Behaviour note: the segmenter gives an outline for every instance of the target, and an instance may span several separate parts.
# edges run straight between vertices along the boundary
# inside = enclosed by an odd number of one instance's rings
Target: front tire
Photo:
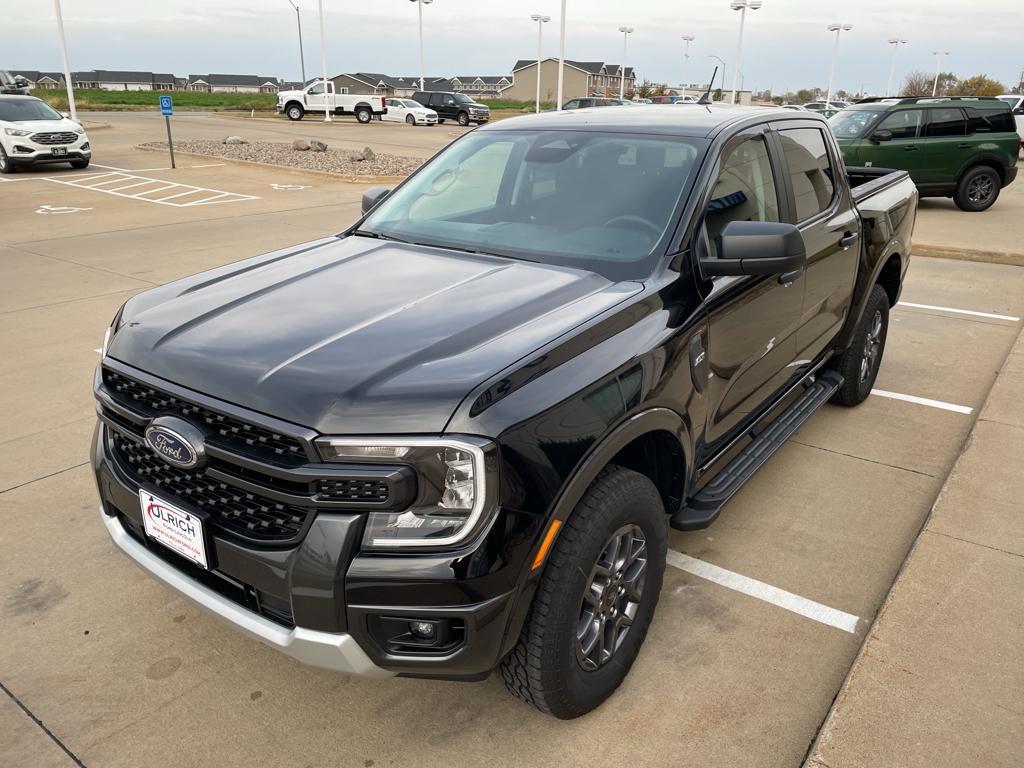
[[[8,156],[5,150],[0,145],[0,174],[10,174],[15,172],[15,166]]]
[[[850,346],[834,360],[833,366],[844,377],[844,383],[832,397],[832,402],[847,406],[856,406],[868,397],[876,379],[884,351],[889,319],[889,303],[888,296],[882,286],[875,284],[870,293],[862,315],[854,332]]]
[[[366,124],[370,122],[372,118],[372,113],[367,107],[361,107],[356,110],[356,118],[359,123]]]
[[[999,175],[993,168],[986,166],[977,166],[970,169],[961,177],[954,195],[954,201],[958,208],[967,212],[981,212],[992,206],[999,196],[1002,181]]]
[[[294,121],[299,121],[303,119],[304,115],[304,109],[299,105],[290,105],[286,110],[286,114],[289,120]]]
[[[500,673],[509,692],[543,712],[564,720],[581,716],[603,703],[620,685],[637,657],[656,608],[664,574],[667,545],[666,515],[660,494],[648,478],[632,470],[610,465],[599,475],[566,522],[552,550],[517,645],[500,664]]]
[[[457,121],[460,126],[468,126],[470,121],[468,113],[464,112],[459,112],[457,116]]]
[[[412,115],[407,115],[406,119],[405,120],[406,123],[411,126],[415,126],[416,120],[415,122],[415,117]]]

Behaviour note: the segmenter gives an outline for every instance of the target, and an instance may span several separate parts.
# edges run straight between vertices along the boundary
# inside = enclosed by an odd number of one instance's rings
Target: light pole
[[[628,35],[634,31],[633,27],[624,26],[620,26],[619,31],[623,33],[624,37],[623,50],[623,59],[620,65],[621,78],[620,79],[620,99],[624,99],[624,88],[626,72],[626,64]]]
[[[328,90],[328,80],[326,60],[325,33],[325,26],[323,8],[323,0],[318,0],[320,36],[321,60],[323,75],[323,96],[324,102],[325,122],[331,122],[330,107],[330,102]]]
[[[722,70],[722,86],[724,90],[726,65],[725,61],[716,55],[709,55],[709,58],[713,58],[720,63]],[[714,77],[710,84],[712,92],[714,87]],[[711,98],[713,102],[713,95]]]
[[[542,50],[542,34],[543,24],[550,21],[550,16],[534,14],[529,17],[538,24],[538,48],[536,78],[536,95],[535,112],[539,114],[540,110],[541,76]]]
[[[949,55],[949,51],[938,51],[933,51],[933,54],[936,58],[936,71],[933,83],[932,95],[933,97],[937,95],[937,88],[942,58],[944,56]]]
[[[907,44],[908,40],[897,37],[888,39],[887,43],[893,46],[893,51],[891,60],[891,64],[888,82],[885,94],[885,96],[890,96],[895,69],[896,57],[899,46]]]
[[[292,5],[295,10],[298,30],[298,35],[300,54],[300,63],[303,86],[305,86],[306,80],[306,74],[304,64],[304,52],[303,47],[300,14],[299,6],[291,0],[288,0],[289,4]]]
[[[682,85],[684,89],[684,95],[686,95],[685,91],[688,85],[688,73],[689,49],[690,43],[695,40],[695,35],[682,35],[682,39],[684,42],[684,64]]]
[[[557,84],[557,99],[556,110],[561,111],[563,98],[563,86],[565,46],[566,12],[566,0],[561,0],[560,30],[560,37],[559,58]]]
[[[762,0],[731,0],[730,9],[741,11],[741,17],[732,84],[731,96],[730,100],[732,104],[736,104],[737,77],[740,69],[741,59],[741,50],[742,44],[746,10],[749,9],[753,11],[762,7]]]
[[[423,27],[423,18],[422,13],[423,5],[430,4],[434,0],[409,0],[416,3],[418,8],[419,46],[420,89],[420,91],[425,91],[424,80]]]
[[[832,95],[832,89],[835,70],[838,52],[840,35],[842,31],[849,31],[853,28],[851,24],[845,23],[832,23],[827,26],[827,30],[831,32],[835,32],[835,42],[828,84],[826,103],[826,108],[830,106]]]
[[[70,69],[64,32],[60,0],[54,0],[55,11],[62,57],[70,115],[72,120],[77,120],[77,115]]]

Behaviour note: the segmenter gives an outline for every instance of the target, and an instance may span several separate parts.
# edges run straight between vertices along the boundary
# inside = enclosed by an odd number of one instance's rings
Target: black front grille
[[[105,386],[112,399],[147,417],[169,414],[184,417],[200,426],[206,426],[208,443],[242,455],[287,466],[296,466],[306,463],[307,457],[302,444],[299,440],[209,409],[157,389],[108,369],[104,369],[103,376]]]
[[[314,510],[284,504],[211,478],[202,469],[190,471],[173,467],[155,455],[149,448],[114,432],[112,437],[114,450],[121,468],[141,485],[148,485],[167,492],[169,501],[181,500],[208,513],[214,526],[225,532],[258,542],[277,543],[297,540]]]
[[[79,136],[73,132],[41,132],[34,134],[30,137],[33,142],[44,145],[66,145],[73,144]]]
[[[333,501],[370,502],[381,504],[388,501],[390,488],[386,481],[374,479],[355,479],[338,479],[320,480],[318,484],[318,499]]]

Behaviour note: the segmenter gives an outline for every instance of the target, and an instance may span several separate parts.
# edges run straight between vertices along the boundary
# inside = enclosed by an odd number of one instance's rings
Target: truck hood
[[[323,240],[220,268],[140,294],[125,305],[120,328],[109,345],[108,356],[193,390],[327,434],[441,433],[458,405],[475,386],[571,328],[618,304],[641,289],[639,282],[612,283],[596,273],[358,237]]]

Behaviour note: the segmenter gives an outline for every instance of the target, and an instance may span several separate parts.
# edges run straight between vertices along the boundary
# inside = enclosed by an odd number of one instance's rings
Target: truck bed
[[[910,177],[906,171],[893,169],[867,166],[845,166],[854,201],[858,205],[869,197],[897,184],[905,177]]]

